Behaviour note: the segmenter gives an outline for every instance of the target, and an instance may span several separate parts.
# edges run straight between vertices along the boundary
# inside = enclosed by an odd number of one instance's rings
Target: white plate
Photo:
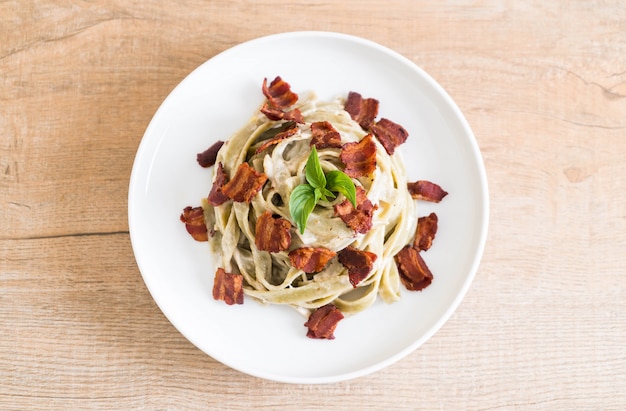
[[[468,124],[454,102],[434,80],[409,60],[382,46],[366,40],[342,34],[321,32],[295,32],[264,37],[238,45],[214,57],[196,69],[176,87],[159,108],[146,131],[136,155],[129,187],[129,224],[132,244],[138,265],[150,293],[169,321],[190,341],[213,358],[237,370],[266,379],[296,383],[319,383],[345,380],[376,371],[408,355],[436,332],[452,314],[468,289],[479,264],[486,238],[488,215],[487,181],[479,149]],[[194,157],[217,140],[226,140],[247,121],[263,100],[261,85],[264,76],[271,80],[277,74],[290,83],[295,92],[315,91],[321,99],[328,99],[354,91],[380,100],[379,117],[387,117],[409,130],[409,139],[400,149],[408,168],[409,180],[426,179],[437,183],[450,193],[440,204],[419,203],[421,216],[435,210],[439,217],[439,230],[432,248],[423,255],[434,276],[433,284],[422,292],[404,291],[401,301],[390,305],[379,301],[368,310],[340,321],[335,333],[336,340],[314,340],[306,337],[305,319],[290,307],[264,306],[250,299],[240,306],[229,306],[212,298],[212,284],[215,268],[206,243],[194,242],[178,218],[185,205],[197,206],[210,189],[211,171],[199,167]]]

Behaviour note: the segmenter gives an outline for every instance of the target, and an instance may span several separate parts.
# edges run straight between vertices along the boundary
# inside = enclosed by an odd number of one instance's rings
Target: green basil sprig
[[[336,197],[336,193],[342,193],[352,204],[356,209],[356,188],[351,178],[341,171],[337,170],[333,170],[326,174],[322,170],[316,148],[313,146],[305,168],[305,175],[307,183],[300,184],[292,191],[289,201],[289,209],[292,217],[301,233],[304,232],[308,218],[319,200],[327,201]]]

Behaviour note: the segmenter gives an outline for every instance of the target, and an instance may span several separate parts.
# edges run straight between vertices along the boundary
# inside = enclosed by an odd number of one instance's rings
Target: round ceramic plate
[[[196,69],[175,88],[158,109],[143,137],[134,162],[129,190],[129,225],[133,249],[144,280],[152,296],[169,321],[189,340],[208,355],[235,369],[261,378],[292,383],[318,383],[340,381],[371,373],[405,357],[432,336],[452,314],[468,289],[479,264],[486,238],[488,218],[488,198],[486,176],[479,149],[468,124],[454,102],[432,78],[406,58],[376,43],[343,34],[320,32],[296,32],[269,36],[246,42],[217,55]],[[281,76],[296,93],[316,92],[320,99],[329,99],[355,91],[380,101],[379,117],[386,117],[408,129],[409,139],[399,149],[406,162],[409,181],[424,179],[440,184],[449,194],[440,204],[418,202],[420,216],[435,211],[439,218],[439,229],[432,248],[422,254],[434,275],[433,283],[421,293],[403,290],[400,302],[387,305],[379,300],[370,308],[339,323],[333,340],[315,340],[306,337],[305,318],[289,307],[263,305],[251,299],[238,306],[229,306],[212,298],[212,283],[216,268],[207,244],[193,241],[178,218],[186,205],[197,206],[210,189],[212,170],[203,169],[196,163],[196,155],[218,140],[226,140],[247,121],[264,100],[261,90],[262,79]]]

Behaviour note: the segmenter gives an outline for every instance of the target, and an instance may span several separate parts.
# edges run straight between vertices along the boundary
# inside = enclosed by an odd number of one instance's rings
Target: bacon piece
[[[245,163],[240,164],[233,178],[227,183],[222,186],[222,193],[231,199],[237,202],[245,202],[249,203],[260,190],[267,180],[267,176],[254,170],[249,164],[244,162]]]
[[[314,146],[318,149],[329,148],[342,148],[341,137],[338,131],[334,128],[330,122],[326,121],[320,121],[318,122],[313,122],[310,127],[312,133],[312,137],[310,145]]]
[[[354,229],[356,233],[366,234],[372,227],[373,212],[379,207],[377,205],[373,205],[366,195],[365,191],[362,187],[358,186],[356,188],[356,202],[357,206],[356,210],[348,199],[334,206],[334,213],[342,219],[346,225]]]
[[[227,305],[239,304],[243,304],[244,295],[243,290],[243,276],[240,274],[227,273],[223,268],[218,268],[215,275],[213,289],[212,293],[215,300],[223,300]]]
[[[278,121],[283,119],[284,117],[284,112],[280,109],[272,107],[269,103],[270,102],[265,102],[261,108],[260,111],[269,119],[274,121]]]
[[[376,145],[371,134],[368,134],[358,142],[348,143],[344,144],[340,156],[341,161],[346,165],[344,172],[349,176],[355,178],[362,176],[370,175],[376,168]]]
[[[224,143],[225,142],[220,140],[213,144],[208,149],[201,153],[197,153],[197,161],[201,167],[206,168],[213,166],[215,164],[217,155]]]
[[[267,78],[263,79],[262,90],[263,94],[264,94],[273,108],[284,109],[296,103],[298,99],[298,95],[290,90],[290,85],[279,76],[278,76],[267,86]]]
[[[438,185],[429,181],[423,180],[417,180],[419,181],[407,183],[407,188],[413,199],[421,200],[438,203],[449,193],[445,191]]]
[[[348,269],[349,280],[353,287],[356,287],[360,282],[364,280],[371,271],[374,263],[377,259],[377,255],[371,252],[360,250],[352,246],[348,246],[348,247],[338,252],[338,258],[340,263]]]
[[[365,130],[369,129],[374,122],[378,112],[379,101],[372,98],[363,99],[360,93],[350,91],[348,95],[344,108],[350,115],[353,120],[359,123],[360,126]]]
[[[222,163],[219,163],[215,170],[216,176],[213,183],[211,190],[207,198],[210,205],[217,206],[221,205],[230,199],[222,192],[222,187],[228,182],[228,178],[224,171]]]
[[[405,142],[408,137],[408,133],[406,129],[394,122],[385,118],[383,118],[375,124],[371,126],[371,130],[381,143],[389,155],[393,155],[395,148]]]
[[[205,222],[203,208],[201,207],[194,207],[188,206],[184,208],[183,212],[180,216],[180,220],[184,223],[187,231],[195,240],[201,242],[208,241],[208,231]]]
[[[300,110],[301,109],[296,108],[292,110],[284,112],[283,119],[289,121],[294,121],[298,123],[304,123],[303,115],[302,114]]]
[[[406,245],[395,257],[395,261],[399,271],[401,281],[409,291],[420,291],[432,283],[433,276],[420,254],[419,250],[410,245]]]
[[[433,212],[426,216],[418,218],[418,223],[415,237],[414,241],[413,246],[419,250],[424,251],[428,250],[431,246],[437,231],[438,225],[438,219],[437,215]]]
[[[274,218],[271,212],[267,210],[257,219],[255,233],[255,241],[256,247],[260,250],[272,252],[279,252],[288,249],[291,243],[291,235],[290,230],[292,226],[290,222],[282,217]]]
[[[263,151],[273,145],[277,144],[283,140],[297,133],[299,130],[295,122],[292,122],[293,126],[289,127],[284,131],[278,133],[273,137],[267,140],[256,149],[257,154]]]
[[[288,256],[293,267],[303,270],[306,273],[316,273],[324,269],[328,263],[336,254],[335,252],[323,247],[301,247],[290,252]]]
[[[298,95],[290,90],[290,86],[287,82],[283,81],[279,75],[267,86],[267,78],[263,79],[262,90],[267,99],[260,111],[269,119],[275,121],[283,120],[294,121],[298,123],[304,123],[302,112],[297,108],[289,111],[285,109],[296,103],[298,99]]]
[[[318,308],[309,316],[308,320],[304,325],[308,328],[307,337],[315,339],[327,339],[331,340],[334,339],[334,332],[339,321],[343,319],[343,315],[337,307],[331,304],[328,304]]]
[[[296,108],[292,110],[288,111],[284,111],[281,109],[273,107],[267,102],[262,106],[260,111],[269,119],[275,121],[283,120],[294,121],[298,123],[304,123],[303,116],[300,109]]]

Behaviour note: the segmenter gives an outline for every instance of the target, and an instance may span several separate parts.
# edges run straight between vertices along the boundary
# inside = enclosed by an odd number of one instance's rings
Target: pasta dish
[[[267,99],[245,126],[224,142],[219,142],[197,157],[201,166],[213,168],[212,188],[199,207],[186,207],[181,218],[196,241],[207,241],[218,258],[212,296],[229,304],[241,304],[246,296],[264,303],[289,305],[307,317],[308,337],[332,339],[337,322],[347,315],[355,314],[371,306],[379,295],[388,304],[400,299],[402,283],[410,290],[420,290],[430,284],[433,277],[421,256],[430,246],[436,230],[437,218],[435,214],[418,218],[417,200],[440,201],[447,193],[434,183],[424,181],[408,182],[402,154],[396,148],[406,140],[408,132],[399,125],[385,118],[376,121],[378,101],[353,92],[330,101],[320,101],[313,92],[298,96],[280,76],[270,83],[263,81],[262,91]]]

